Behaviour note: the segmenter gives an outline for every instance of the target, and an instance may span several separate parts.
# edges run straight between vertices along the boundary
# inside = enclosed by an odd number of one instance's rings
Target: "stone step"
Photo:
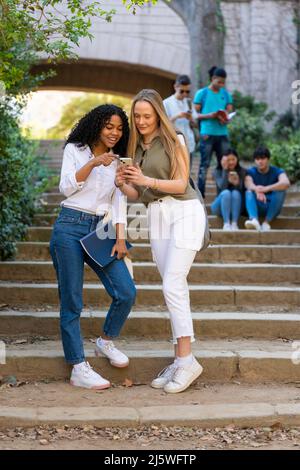
[[[286,205],[282,208],[281,215],[287,216],[290,217],[300,216],[300,205],[294,204],[289,204],[291,205]]]
[[[300,217],[293,217],[279,216],[273,221],[271,223],[272,228],[277,229],[300,229]],[[57,217],[57,214],[40,213],[35,215],[33,221],[33,225],[40,226],[53,225]],[[143,215],[135,214],[131,213],[128,217],[128,224],[134,222],[135,227],[137,220],[143,229],[148,226],[147,221],[147,216]],[[223,228],[223,220],[219,217],[210,215],[209,217],[208,215],[209,225],[212,228]],[[244,224],[247,219],[246,217],[241,217],[239,220],[239,227],[243,229]]]
[[[248,311],[254,308],[259,311],[267,308],[276,309],[276,311],[293,311],[300,303],[300,287],[292,286],[288,287],[259,285],[237,285],[233,286],[203,285],[190,285],[190,294],[191,304],[193,309],[209,307],[209,309],[218,310],[222,309],[231,310],[243,309]],[[10,307],[15,306],[26,306],[57,305],[59,300],[56,283],[46,283],[36,284],[32,283],[6,282],[1,281],[0,286],[0,301]],[[137,297],[135,305],[136,309],[148,309],[153,307],[157,310],[164,310],[164,300],[161,284],[137,285]],[[101,305],[103,309],[109,307],[110,299],[101,283],[94,284],[90,283],[84,285],[83,294],[84,305],[95,306]]]
[[[300,205],[287,205],[282,208],[281,215],[290,217],[294,217],[300,215]],[[40,212],[43,213],[52,214],[56,214],[59,212],[60,208],[61,207],[57,204],[53,203],[46,203],[42,205]],[[140,210],[145,212],[145,206],[142,204],[135,203],[131,204],[128,204],[128,209],[129,211],[129,207],[133,207],[134,206],[136,210]],[[211,204],[206,204],[206,208],[209,215],[211,215]]]
[[[285,338],[297,340],[300,336],[300,313],[267,313],[251,312],[247,313],[239,312],[192,312],[195,335],[200,340],[207,338],[217,338],[232,339],[236,338],[271,339]],[[33,337],[59,338],[59,311],[34,311],[0,310],[1,332],[0,338],[28,338],[28,342]],[[122,330],[122,336],[127,338],[136,337],[141,339],[146,338],[165,339],[172,336],[168,311],[157,312],[145,311],[132,311]],[[102,329],[107,313],[106,311],[84,310],[81,315],[81,328],[84,338],[97,337]]]
[[[44,193],[41,197],[42,200],[49,203],[53,203],[58,204],[65,199],[67,199],[62,194],[58,193]],[[207,193],[206,196],[205,202],[207,203],[211,203],[215,198],[216,197],[216,193],[214,192],[212,193]]]
[[[189,282],[195,284],[209,284],[214,283],[223,285],[232,284],[269,284],[277,283],[281,285],[300,285],[300,265],[262,264],[234,264],[230,263],[226,264],[214,263],[215,264],[199,263],[193,263],[188,278]],[[10,261],[6,262],[0,262],[0,281],[25,282],[51,282],[56,281],[56,276],[52,261]],[[161,277],[154,262],[134,262],[133,265],[135,282],[139,284],[145,284],[160,283]],[[87,264],[85,267],[85,282],[97,282],[98,278],[94,271]]]
[[[292,362],[292,355],[294,351],[291,342],[287,343],[280,340],[214,340],[199,340],[193,343],[193,352],[195,356],[203,366],[204,370],[198,382],[230,382],[235,381],[252,383],[283,382],[294,382],[300,380],[300,367]],[[89,341],[85,342],[85,351],[86,359],[91,365],[100,370],[104,377],[109,377],[113,383],[122,384],[126,378],[137,384],[144,383],[148,384],[159,371],[169,364],[175,354],[172,346],[168,341],[140,340],[129,339],[115,341],[116,345],[130,358],[130,364],[128,368],[118,369],[111,366],[106,358],[102,357],[95,358],[94,351],[94,345]],[[28,344],[6,345],[6,364],[1,366],[1,375],[17,375],[18,380],[60,380],[69,378],[70,368],[65,362],[60,341],[48,340]]]
[[[214,245],[202,252],[197,252],[195,261],[201,263],[212,263],[216,262],[225,263],[235,262],[258,263],[266,263],[291,264],[300,263],[300,246],[271,245]],[[17,254],[16,259],[25,261],[29,260],[33,261],[50,260],[49,242],[19,242],[17,245]],[[152,254],[149,244],[142,243],[138,244],[134,244],[131,253],[133,261],[152,261]]]
[[[212,244],[260,244],[267,245],[280,244],[293,245],[300,244],[300,230],[277,230],[275,229],[268,232],[259,232],[252,230],[243,230],[232,232],[226,232],[220,229],[211,229],[212,237]],[[26,236],[26,240],[32,242],[38,241],[41,242],[48,242],[50,239],[52,227],[29,227]],[[129,241],[136,243],[145,243],[148,239],[148,230],[141,230],[140,234],[137,239],[136,236],[132,237],[130,231],[128,235]]]
[[[135,428],[141,437],[145,427],[156,426],[148,442],[157,449],[169,448],[165,440],[162,447],[157,447],[161,436],[160,431],[164,429],[164,439],[170,439],[167,435],[168,426],[172,426],[172,441],[176,443],[176,449],[196,448],[201,450],[213,445],[218,448],[218,439],[228,443],[226,448],[230,449],[238,428],[255,428],[263,440],[255,440],[250,447],[274,448],[272,432],[285,427],[291,430],[289,442],[291,447],[298,445],[292,428],[300,425],[300,408],[298,402],[297,389],[294,385],[272,384],[272,396],[270,396],[270,384],[259,385],[255,384],[214,383],[204,384],[200,382],[190,387],[187,393],[171,395],[144,385],[129,387],[113,387],[101,393],[73,387],[63,381],[47,383],[31,383],[12,389],[2,390],[3,401],[0,407],[0,427],[6,433],[8,429],[21,428],[20,436],[29,427],[47,426],[61,429],[60,440],[68,438],[68,431],[72,432],[74,427],[82,429],[81,439],[85,436],[93,440],[93,448],[103,443],[104,436],[95,433],[102,428]],[[20,448],[18,444],[21,437],[15,437],[3,442],[3,448]],[[50,450],[65,448],[66,443],[50,439],[46,448]],[[181,429],[185,427],[198,427],[194,438],[186,436],[184,441]],[[30,449],[41,449],[38,439],[30,442]],[[84,448],[83,440],[72,441],[68,445],[79,446]],[[211,440],[204,429],[214,429],[214,436]],[[32,397],[29,402],[24,400],[24,395]],[[111,433],[108,442],[112,450]],[[120,441],[113,447],[119,450]],[[234,449],[239,445],[235,438]],[[89,430],[94,434],[89,436]],[[233,437],[230,428],[234,433]]]
[[[66,198],[64,196],[58,192],[52,192],[50,193],[45,193],[42,195],[42,199],[50,203],[59,203]],[[285,202],[285,204],[299,204],[300,202],[300,191],[288,191],[286,195]],[[209,188],[208,186],[209,192],[208,190],[206,194],[205,201],[206,203],[210,203],[214,200],[216,196],[216,192],[212,185],[211,184]]]

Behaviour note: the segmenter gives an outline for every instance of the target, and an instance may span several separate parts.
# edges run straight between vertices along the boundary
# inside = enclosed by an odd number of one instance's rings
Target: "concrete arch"
[[[112,62],[100,60],[89,61],[85,59],[81,59],[76,62],[70,63],[62,63],[53,68],[57,75],[46,80],[39,88],[42,89],[95,92],[111,93],[131,97],[143,88],[154,88],[164,97],[170,95],[173,89],[172,87],[176,75],[171,73],[168,74],[158,69],[153,69],[148,67],[119,62]],[[35,72],[44,72],[49,70],[49,66],[45,64],[41,64],[35,68]]]
[[[171,93],[174,79],[178,73],[190,73],[190,55],[189,32],[187,27],[182,18],[168,5],[162,2],[153,7],[146,7],[138,11],[137,16],[130,15],[121,4],[120,0],[103,1],[103,8],[115,8],[117,12],[111,24],[99,19],[94,19],[91,30],[95,40],[83,39],[75,51],[80,59],[75,62],[59,64],[56,68],[57,75],[43,83],[42,88],[113,92],[131,96],[142,88],[155,88],[165,97]],[[47,70],[48,64],[42,63],[35,70],[42,71]]]

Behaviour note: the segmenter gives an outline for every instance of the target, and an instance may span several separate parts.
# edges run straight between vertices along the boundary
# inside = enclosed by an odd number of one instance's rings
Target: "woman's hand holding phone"
[[[148,180],[148,178],[143,174],[141,169],[138,164],[134,166],[130,166],[126,167],[124,173],[128,181],[138,186],[147,186]]]

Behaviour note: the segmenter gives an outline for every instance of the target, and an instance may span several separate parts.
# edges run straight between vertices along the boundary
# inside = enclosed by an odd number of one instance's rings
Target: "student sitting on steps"
[[[270,165],[270,150],[266,147],[260,146],[255,151],[253,157],[255,162],[255,166],[249,169],[245,178],[246,194],[246,208],[250,219],[245,222],[246,229],[253,229],[267,231],[271,229],[270,222],[278,216],[282,208],[287,190],[290,186],[290,182],[284,170],[274,166]],[[259,216],[265,217],[261,226],[259,222]]]

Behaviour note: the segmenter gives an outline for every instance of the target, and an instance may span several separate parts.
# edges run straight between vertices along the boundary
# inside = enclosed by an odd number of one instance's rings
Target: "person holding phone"
[[[203,246],[206,221],[204,208],[199,199],[196,192],[189,183],[189,155],[183,136],[177,134],[166,114],[161,96],[155,90],[144,89],[133,100],[130,119],[131,129],[128,148],[128,154],[134,158],[135,166],[119,167],[116,178],[116,184],[131,201],[141,200],[148,208],[148,222],[152,254],[162,278],[163,293],[169,311],[173,336],[172,341],[175,346],[175,360],[154,379],[151,384],[153,388],[163,388],[166,393],[177,393],[186,389],[202,372],[202,367],[193,355],[191,349],[191,344],[194,340],[193,322],[191,313],[187,277],[197,251]]]
[[[244,207],[245,189],[244,182],[246,174],[246,170],[240,166],[238,154],[233,148],[225,152],[219,164],[212,174],[216,182],[217,194],[218,194],[211,206],[211,213],[222,217],[224,222],[223,229],[224,231],[238,230],[238,220]]]
[[[186,140],[190,156],[190,165],[192,162],[192,155],[195,150],[196,146],[195,134],[194,129],[198,128],[197,118],[197,114],[193,106],[191,96],[191,81],[189,75],[178,75],[175,81],[174,87],[175,93],[163,101],[166,112],[169,118],[174,125],[174,127],[184,135]]]
[[[57,276],[60,302],[60,324],[63,347],[66,361],[73,366],[70,381],[72,385],[92,389],[104,389],[110,387],[110,382],[94,371],[85,358],[80,326],[80,317],[83,306],[83,283],[84,261],[92,268],[102,282],[112,301],[103,326],[103,332],[96,342],[96,354],[102,354],[109,359],[111,365],[122,368],[127,366],[129,362],[128,357],[116,348],[112,339],[118,336],[130,312],[135,300],[136,290],[129,272],[123,259],[127,254],[125,239],[125,227],[127,218],[126,207],[126,199],[119,189],[115,188],[114,182],[118,163],[118,154],[124,154],[128,144],[129,129],[127,116],[122,109],[114,105],[107,104],[96,107],[80,119],[71,132],[65,143],[59,188],[66,197],[61,204],[61,210],[55,223],[50,243],[50,251]],[[117,253],[117,258],[103,268],[87,255],[79,240],[96,229],[97,225],[111,208],[112,221],[116,228],[116,241],[111,254]]]

